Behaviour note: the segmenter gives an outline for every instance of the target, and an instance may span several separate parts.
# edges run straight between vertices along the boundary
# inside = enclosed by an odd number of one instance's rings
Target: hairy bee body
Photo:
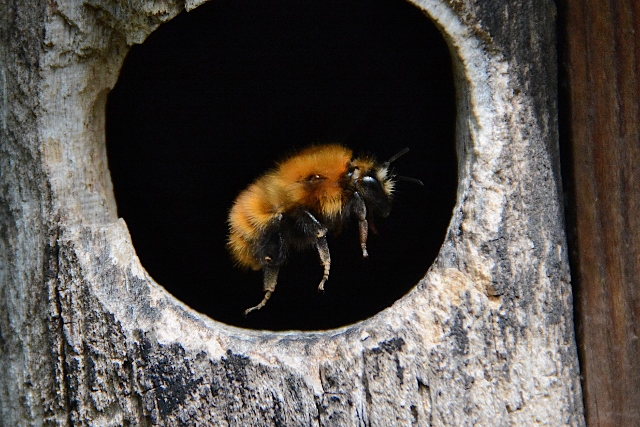
[[[286,159],[253,183],[237,197],[229,213],[229,230],[228,249],[239,266],[264,271],[264,299],[257,306],[247,309],[245,313],[262,308],[275,289],[279,269],[285,262],[290,251],[316,246],[325,272],[318,288],[322,291],[329,274],[331,261],[326,236],[329,231],[339,231],[343,224],[355,218],[359,225],[360,240],[363,257],[367,256],[366,244],[369,227],[368,219],[373,215],[387,216],[390,211],[392,195],[395,183],[389,171],[389,162],[379,164],[373,158],[365,157],[354,158],[351,150],[336,143],[309,147]]]

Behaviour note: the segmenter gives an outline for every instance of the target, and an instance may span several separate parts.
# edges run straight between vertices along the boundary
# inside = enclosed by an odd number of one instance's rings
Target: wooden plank
[[[640,349],[638,338],[640,307],[640,87],[640,3],[635,0],[562,0],[560,4],[562,52],[567,109],[564,123],[569,164],[564,173],[569,182],[568,226],[573,256],[572,265],[576,307],[576,317],[587,426],[640,426]]]

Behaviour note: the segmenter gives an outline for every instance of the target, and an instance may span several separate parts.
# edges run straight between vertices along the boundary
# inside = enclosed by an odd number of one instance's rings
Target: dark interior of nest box
[[[333,328],[363,320],[392,304],[418,284],[435,258],[445,236],[455,202],[457,182],[454,136],[455,98],[450,52],[441,34],[429,18],[412,5],[400,0],[297,1],[215,0],[163,24],[140,45],[132,46],[107,104],[107,150],[119,215],[126,220],[140,262],[160,285],[194,309],[228,324],[251,328],[315,330]],[[226,249],[227,213],[236,195],[284,156],[309,144],[335,141],[347,145],[357,153],[372,153],[384,161],[406,146],[411,150],[393,164],[396,173],[424,181],[424,188],[410,182],[398,182],[391,216],[376,222],[378,234],[369,235],[369,260],[361,257],[356,223],[351,224],[339,235],[328,238],[333,262],[324,295],[316,291],[323,272],[316,251],[295,253],[281,270],[275,294],[264,308],[243,318],[243,311],[262,300],[262,273],[235,269]]]

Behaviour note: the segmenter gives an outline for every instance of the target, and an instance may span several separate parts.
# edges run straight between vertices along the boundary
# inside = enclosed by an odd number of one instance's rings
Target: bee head
[[[405,148],[393,156],[387,161],[381,164],[376,162],[373,158],[365,157],[357,158],[352,160],[348,169],[347,176],[350,185],[353,190],[358,192],[365,202],[369,210],[373,210],[378,214],[384,217],[388,216],[390,212],[393,193],[397,179],[414,182],[420,185],[424,185],[421,181],[417,179],[401,176],[397,176],[391,171],[390,164],[401,156],[408,152],[409,148]]]
[[[376,163],[375,160],[368,158],[357,158],[352,161],[347,173],[348,183],[353,192],[357,192],[363,199],[369,210],[384,217],[390,215],[392,195],[395,183],[388,167]]]

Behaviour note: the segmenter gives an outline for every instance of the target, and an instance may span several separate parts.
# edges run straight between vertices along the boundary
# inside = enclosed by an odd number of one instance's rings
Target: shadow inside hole
[[[117,84],[109,96],[107,108],[107,151],[119,214],[126,220],[140,261],[154,279],[187,305],[220,321],[237,326],[276,330],[291,329],[312,330],[338,327],[370,317],[408,292],[422,278],[439,251],[454,205],[457,182],[454,140],[455,100],[449,49],[433,23],[413,6],[400,0],[304,1],[281,0],[275,2],[215,0],[160,26],[142,45],[134,46],[126,59]],[[341,141],[358,153],[371,152],[383,161],[407,146],[412,150],[393,164],[397,173],[423,180],[425,187],[399,181],[390,218],[375,221],[379,234],[369,235],[369,259],[362,260],[355,223],[329,240],[332,259],[331,275],[323,295],[315,290],[323,273],[315,250],[293,254],[281,272],[276,291],[266,307],[244,319],[242,312],[262,300],[262,273],[235,269],[225,248],[227,212],[238,193],[287,154],[315,142]]]

